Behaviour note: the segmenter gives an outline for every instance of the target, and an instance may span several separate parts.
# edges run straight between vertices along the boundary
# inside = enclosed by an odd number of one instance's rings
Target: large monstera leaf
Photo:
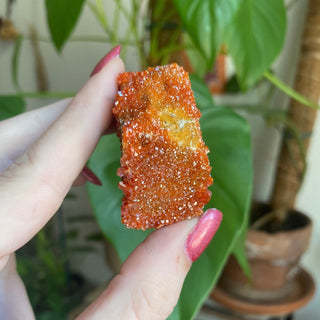
[[[213,196],[207,207],[215,207],[221,210],[224,214],[221,226],[215,237],[204,253],[193,265],[185,281],[179,301],[169,319],[182,320],[192,319],[199,309],[215,283],[226,260],[239,236],[245,227],[247,217],[249,200],[251,196],[251,189],[252,171],[249,130],[246,121],[227,108],[215,107],[210,100],[208,95],[199,82],[194,82],[195,95],[202,111],[201,126],[204,139],[210,150],[209,156],[213,170],[214,184],[211,189]],[[147,232],[126,229],[120,222],[120,209],[122,193],[117,186],[119,179],[115,173],[119,166],[120,152],[120,145],[115,135],[110,135],[102,138],[95,151],[90,161],[90,165],[102,180],[104,186],[100,187],[88,185],[89,196],[98,222],[104,234],[114,246],[123,262],[136,246],[146,238]]]

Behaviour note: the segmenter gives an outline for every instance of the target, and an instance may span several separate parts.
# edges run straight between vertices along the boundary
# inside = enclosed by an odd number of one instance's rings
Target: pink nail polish
[[[121,50],[121,46],[116,46],[103,57],[102,58],[97,64],[91,73],[90,76],[92,76],[97,73],[111,60],[116,57],[120,55]]]
[[[94,173],[89,167],[86,166],[82,169],[81,174],[87,181],[99,186],[102,186],[102,182],[101,181]]]
[[[186,241],[185,247],[188,255],[192,262],[198,259],[198,258],[209,244],[219,227],[222,219],[222,214],[219,210],[215,209],[208,209],[200,219],[194,229],[189,235]]]

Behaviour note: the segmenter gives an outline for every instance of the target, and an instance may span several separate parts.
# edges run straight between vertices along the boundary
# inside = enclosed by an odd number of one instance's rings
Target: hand
[[[112,109],[117,88],[116,79],[118,74],[124,71],[123,63],[118,56],[117,47],[102,59],[94,70],[93,75],[76,96],[2,122],[0,124],[0,221],[0,319],[35,319],[23,284],[16,271],[14,252],[32,238],[56,212],[70,188],[80,174],[100,137],[113,122]],[[135,250],[123,265],[119,275],[115,277],[102,295],[80,315],[78,319],[164,319],[170,314],[178,299],[184,279],[192,263],[206,247],[219,226],[222,214],[217,210],[209,209],[202,218],[182,222],[166,227],[154,232],[139,246]]]

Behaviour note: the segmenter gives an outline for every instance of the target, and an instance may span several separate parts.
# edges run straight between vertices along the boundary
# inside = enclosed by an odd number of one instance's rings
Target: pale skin
[[[26,243],[43,227],[59,208],[65,196],[75,181],[82,182],[77,177],[89,158],[101,136],[112,122],[112,109],[117,88],[116,79],[118,73],[125,71],[121,59],[115,57],[100,72],[92,76],[76,96],[2,122],[0,122],[0,249],[0,319],[35,319],[23,283],[16,271],[14,252]],[[115,277],[102,295],[80,315],[78,319],[166,319],[173,309],[178,299],[184,279],[192,263],[185,250],[186,239],[197,223],[197,218],[163,228],[151,234],[133,253],[124,264],[119,274]]]

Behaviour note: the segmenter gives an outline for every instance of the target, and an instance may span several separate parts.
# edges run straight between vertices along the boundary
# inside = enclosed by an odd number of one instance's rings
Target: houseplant
[[[253,206],[252,224],[247,236],[246,249],[252,273],[250,281],[246,278],[234,259],[230,259],[220,281],[220,286],[224,291],[216,290],[213,296],[216,300],[241,313],[277,315],[290,313],[305,305],[313,297],[315,286],[311,276],[299,266],[300,258],[307,249],[311,235],[312,221],[305,213],[295,210],[295,204],[298,192],[301,188],[306,169],[306,154],[312,134],[317,108],[311,109],[306,107],[302,104],[292,100],[289,105],[286,120],[289,126],[284,130],[282,145],[277,167],[274,186],[269,204]],[[314,101],[319,101],[320,93],[318,82],[318,56],[319,48],[315,43],[320,34],[317,24],[320,14],[320,7],[318,1],[310,1],[304,25],[304,31],[300,48],[300,57],[294,84],[295,89]]]
[[[284,130],[283,139],[274,185],[269,205],[263,204],[252,216],[253,223],[247,239],[247,252],[252,270],[252,278],[249,282],[232,258],[228,264],[221,281],[221,286],[235,296],[241,297],[242,301],[247,301],[248,305],[237,306],[239,311],[249,310],[253,311],[253,303],[250,307],[249,302],[256,301],[261,302],[255,312],[267,311],[262,309],[263,301],[270,312],[291,312],[310,300],[314,291],[312,280],[305,271],[299,269],[299,262],[300,258],[308,246],[312,225],[310,219],[304,214],[294,210],[298,191],[301,187],[306,170],[306,152],[310,142],[317,109],[306,108],[303,104],[294,101],[290,101],[286,122],[292,126],[291,133],[288,127]],[[320,34],[317,25],[320,14],[320,7],[318,1],[309,1],[308,8],[300,51],[300,59],[294,85],[295,89],[314,101],[318,101],[320,97],[317,68],[319,48],[315,43]],[[294,285],[304,280],[307,290],[293,299],[288,298],[294,290]]]
[[[179,303],[171,318],[189,319],[194,315],[211,289],[229,253],[232,249],[241,261],[244,261],[243,248],[240,244],[246,229],[247,216],[251,194],[251,181],[252,175],[250,151],[250,137],[246,121],[229,109],[214,106],[210,94],[201,80],[193,77],[193,87],[198,104],[203,113],[202,126],[205,141],[211,150],[215,181],[211,206],[215,206],[225,212],[224,222],[217,236],[201,259],[195,264],[186,281]],[[174,8],[183,24],[191,44],[189,49],[198,56],[198,60],[205,66],[200,75],[206,70],[211,70],[216,56],[222,44],[226,44],[229,54],[234,60],[237,75],[242,88],[247,89],[260,79],[280,51],[284,39],[285,25],[285,10],[282,1],[268,1],[258,3],[247,1],[174,1]],[[103,138],[90,162],[92,166],[103,181],[104,187],[100,189],[89,186],[89,194],[96,214],[97,220],[105,234],[115,246],[122,260],[126,258],[136,244],[144,239],[147,233],[126,230],[120,225],[118,217],[113,214],[120,202],[121,194],[117,187],[115,170],[118,166],[120,147],[114,136]],[[141,17],[140,1],[131,1],[130,11],[121,1],[115,1],[117,10],[111,25],[101,0],[89,5],[106,33],[104,40],[113,43],[119,42],[114,30],[119,28],[119,15],[124,15],[128,22],[129,31],[122,36],[121,41],[125,46],[132,42],[138,50],[142,67],[145,63],[147,54],[146,43],[141,41],[150,31],[136,26],[137,19]],[[61,50],[79,17],[84,1],[75,1],[71,5],[63,1],[51,1],[47,0],[48,23],[53,41],[57,49]],[[171,41],[161,60],[166,61],[165,55],[182,48]],[[17,57],[20,51],[17,40],[12,66],[17,66]],[[159,17],[167,1],[157,1]],[[17,68],[13,68],[13,79],[18,83]],[[165,21],[159,22],[155,29],[165,26]],[[258,39],[266,39],[262,47]],[[20,92],[19,97],[32,95]],[[270,26],[269,16],[274,18]],[[204,277],[199,282],[199,273]],[[46,91],[42,96],[51,95]],[[248,25],[242,21],[250,21]],[[193,298],[197,291],[197,299]],[[106,154],[110,155],[106,160]]]

